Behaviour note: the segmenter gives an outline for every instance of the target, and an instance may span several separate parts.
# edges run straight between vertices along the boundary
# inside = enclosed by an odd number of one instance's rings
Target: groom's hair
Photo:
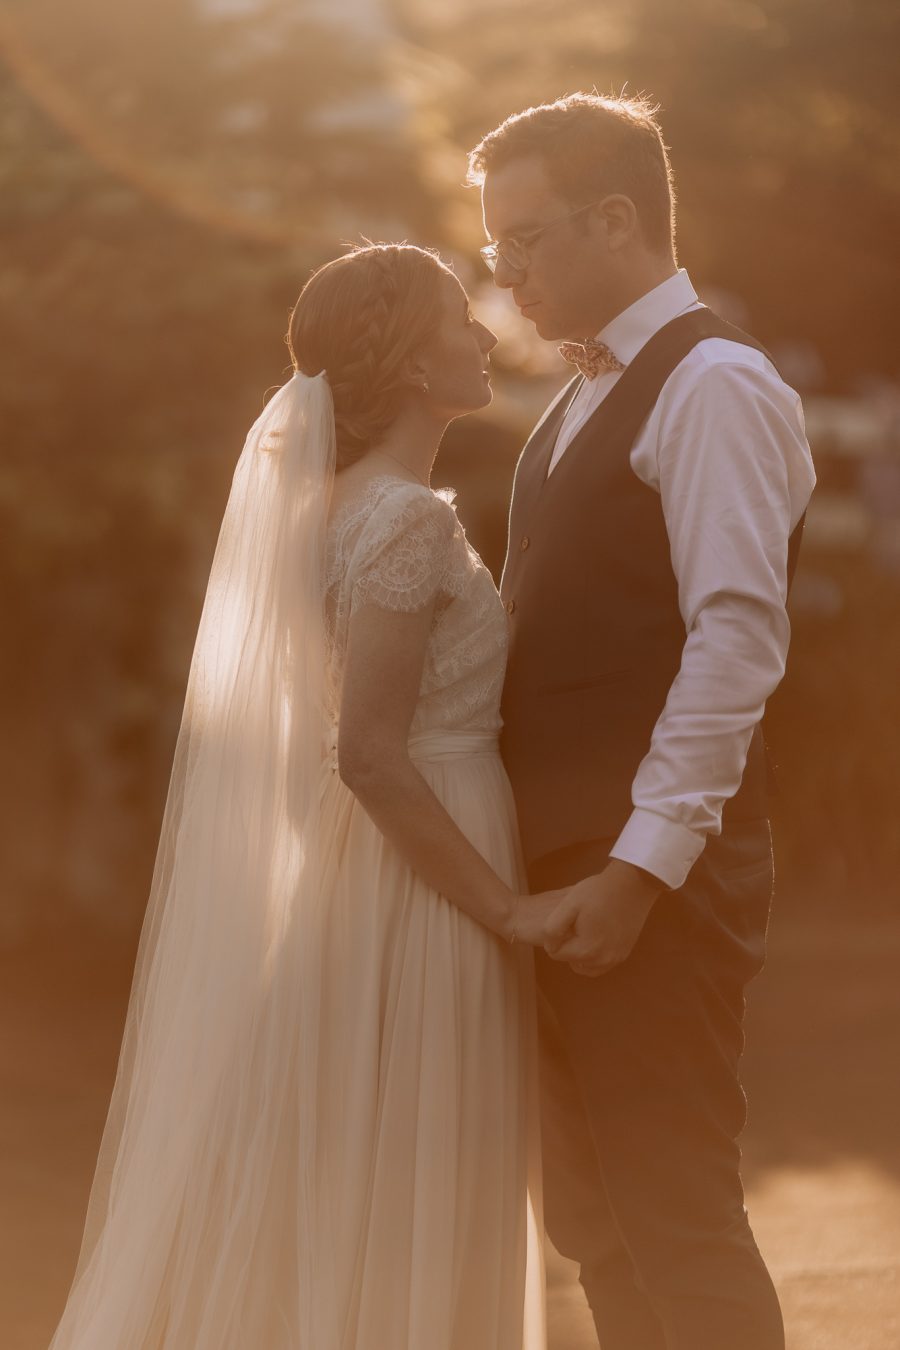
[[[470,153],[467,183],[480,186],[489,172],[516,159],[535,156],[541,159],[554,188],[575,207],[617,192],[633,201],[646,245],[655,251],[667,253],[674,248],[674,192],[671,166],[656,115],[658,108],[643,97],[616,97],[580,92],[514,114],[483,138]]]

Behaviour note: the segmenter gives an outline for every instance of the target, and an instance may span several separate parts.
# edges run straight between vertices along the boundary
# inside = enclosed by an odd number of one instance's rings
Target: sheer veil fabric
[[[191,667],[152,886],[138,953],[117,1075],[94,1178],[74,1284],[50,1350],[270,1350],[307,1343],[305,1307],[284,1307],[285,1297],[310,1286],[310,1245],[300,1227],[309,1210],[310,1162],[315,1152],[313,1104],[297,1088],[315,1081],[319,989],[314,951],[318,900],[317,820],[327,698],[323,602],[323,548],[336,455],[332,397],[324,373],[312,378],[298,373],[277,391],[251,429],[237,466],[213,562]]]

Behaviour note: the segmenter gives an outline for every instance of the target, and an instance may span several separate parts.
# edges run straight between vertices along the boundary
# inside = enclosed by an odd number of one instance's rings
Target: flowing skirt
[[[317,1328],[316,1346],[357,1350],[539,1350],[544,1344],[537,1114],[531,952],[502,942],[422,882],[378,831],[335,773],[326,788],[326,891],[330,898],[324,934],[317,1151],[317,1303],[324,1319]],[[474,846],[511,885],[521,883],[521,866],[511,791],[492,735],[433,732],[412,739],[409,751],[430,787]]]
[[[509,947],[425,884],[375,826],[335,771],[326,767],[322,785],[318,888],[298,905],[303,942],[282,940],[267,999],[224,1070],[217,1064],[214,1095],[165,1105],[164,1126],[150,1130],[151,1147],[137,1144],[122,1184],[95,1185],[93,1230],[51,1350],[545,1350],[545,1320],[533,975],[530,948]],[[511,886],[524,882],[512,793],[492,734],[432,731],[413,738],[409,750],[422,776],[474,846]]]

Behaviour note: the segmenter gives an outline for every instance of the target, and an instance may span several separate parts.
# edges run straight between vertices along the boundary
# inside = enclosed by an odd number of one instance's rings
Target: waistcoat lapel
[[[513,510],[523,518],[527,518],[534,506],[547,477],[547,470],[562,422],[584,378],[577,374],[560,392],[548,408],[532,432],[520,456],[516,471],[513,494]]]

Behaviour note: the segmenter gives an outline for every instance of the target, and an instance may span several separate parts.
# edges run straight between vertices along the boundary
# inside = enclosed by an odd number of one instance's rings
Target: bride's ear
[[[409,388],[427,392],[428,374],[424,363],[419,354],[413,353],[406,357],[401,368],[400,375],[401,382]]]

